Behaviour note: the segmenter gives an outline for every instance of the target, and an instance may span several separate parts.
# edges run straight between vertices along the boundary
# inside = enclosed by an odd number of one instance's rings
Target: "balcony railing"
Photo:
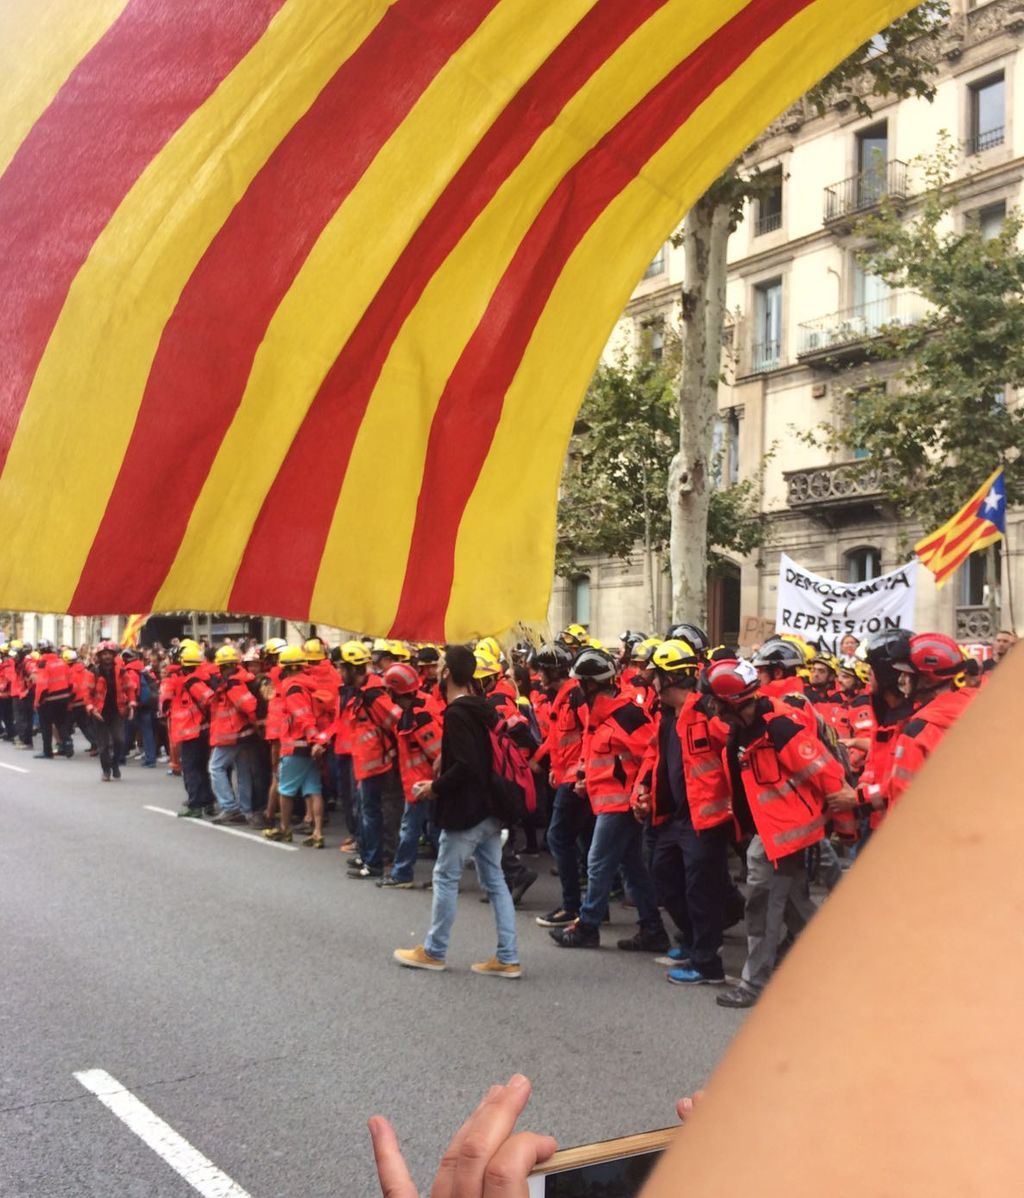
[[[764,373],[779,368],[781,364],[781,342],[777,340],[756,342],[751,345],[749,367],[749,373],[754,374]]]
[[[968,155],[976,155],[1003,144],[1005,140],[1005,127],[1001,126],[978,132],[968,139],[965,147]]]
[[[778,212],[769,213],[758,218],[755,223],[755,236],[761,236],[779,230],[782,225],[782,214],[779,210]]]
[[[784,476],[787,487],[787,502],[792,509],[826,505],[833,506],[877,498],[883,493],[885,469],[869,462],[854,461],[808,469],[785,471]]]
[[[961,606],[956,609],[956,639],[961,642],[978,641],[987,641],[995,635],[995,628],[990,610],[987,606]]]
[[[825,188],[824,221],[826,225],[842,221],[875,208],[886,196],[905,200],[909,195],[908,172],[907,164],[899,160],[891,160]]]
[[[829,356],[845,347],[858,345],[893,327],[915,324],[922,319],[927,310],[925,301],[915,292],[906,291],[892,293],[880,299],[801,323],[798,327],[798,358]]]

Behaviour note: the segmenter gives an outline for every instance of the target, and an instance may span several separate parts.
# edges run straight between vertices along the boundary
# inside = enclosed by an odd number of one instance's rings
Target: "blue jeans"
[[[547,843],[558,869],[562,893],[562,908],[572,914],[579,913],[581,902],[581,891],[579,877],[578,839],[592,830],[594,819],[589,799],[576,793],[573,784],[567,783],[558,787],[553,800],[552,816],[547,833]]]
[[[156,762],[156,746],[152,710],[145,708],[139,708],[136,713],[136,719],[141,736],[144,759],[144,766],[154,766]]]
[[[361,780],[359,784],[360,796],[359,842],[360,854],[365,866],[376,873],[382,871],[383,847],[383,824],[382,799],[386,775],[378,775]]]
[[[609,895],[617,872],[621,866],[627,888],[637,907],[638,922],[642,928],[656,930],[663,928],[656,900],[653,882],[643,863],[641,846],[642,830],[631,812],[612,812],[597,815],[588,861],[588,879],[587,892],[579,913],[580,923],[598,929],[607,909]]]
[[[408,882],[413,880],[415,863],[417,859],[419,843],[424,824],[429,814],[429,801],[420,801],[415,803],[406,802],[399,831],[398,840],[391,876],[395,881]]]
[[[222,810],[230,812],[240,810],[247,815],[253,814],[253,798],[256,782],[256,762],[253,744],[246,738],[233,745],[216,746],[212,748],[209,763],[209,773],[213,792]],[[238,797],[236,798],[229,771],[233,766],[238,788]]]
[[[501,824],[496,818],[490,817],[469,829],[459,831],[441,830],[438,856],[433,872],[432,923],[424,944],[426,952],[438,959],[445,959],[456,913],[460,879],[470,855],[475,858],[479,883],[489,898],[497,929],[497,959],[506,964],[518,962],[514,905],[501,866]]]

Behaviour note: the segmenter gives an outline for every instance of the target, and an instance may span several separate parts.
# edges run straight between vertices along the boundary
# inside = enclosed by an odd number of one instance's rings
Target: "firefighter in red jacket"
[[[52,642],[44,639],[36,646],[40,656],[33,679],[34,687],[34,707],[38,714],[42,743],[42,752],[35,755],[39,759],[54,759],[54,733],[56,732],[57,750],[62,756],[71,757],[74,751],[69,726],[69,707],[72,696],[71,676],[68,665],[56,651]]]
[[[911,637],[907,659],[895,662],[893,667],[903,675],[903,690],[917,706],[913,716],[906,722],[895,742],[888,798],[890,807],[900,800],[925,762],[933,753],[950,728],[978,694],[978,689],[957,687],[957,681],[964,673],[964,655],[954,640],[942,634],[926,633]]]
[[[181,770],[187,798],[178,815],[183,818],[202,818],[205,813],[213,814],[214,798],[209,777],[209,711],[214,692],[208,681],[209,675],[203,650],[194,640],[182,643],[178,659],[181,671],[171,698],[169,714],[169,729],[171,737],[179,747]]]
[[[74,649],[65,649],[61,655],[68,665],[72,694],[69,706],[69,730],[73,731],[74,727],[78,728],[89,743],[91,756],[97,755],[95,728],[94,722],[88,716],[86,706],[89,701],[91,692],[91,675],[87,667]]]
[[[571,676],[577,680],[586,698],[588,714],[577,784],[579,792],[588,796],[595,815],[595,826],[589,854],[587,890],[576,922],[565,927],[551,929],[549,933],[558,945],[569,948],[600,947],[599,926],[607,913],[612,884],[620,866],[637,911],[639,929],[634,937],[617,942],[620,949],[664,953],[670,945],[658,908],[653,882],[644,864],[641,847],[641,830],[632,813],[631,800],[636,777],[655,731],[651,718],[641,707],[617,693],[615,660],[603,650],[584,649],[574,661]]]
[[[808,893],[804,850],[823,839],[828,807],[855,799],[841,763],[782,700],[759,695],[758,671],[746,662],[721,660],[708,667],[707,684],[730,734],[724,757],[732,784],[733,812],[742,833],[752,837],[747,852],[747,890],[746,913],[748,951],[739,986],[717,996],[718,1005],[743,1008],[753,1005],[772,973],[784,925],[796,936],[816,911]]]
[[[588,852],[594,825],[594,816],[587,796],[576,789],[587,712],[585,696],[577,681],[569,676],[574,659],[572,651],[560,642],[540,646],[531,656],[530,664],[540,675],[547,700],[547,732],[531,763],[534,771],[541,774],[547,768],[549,782],[554,791],[551,817],[547,833],[547,845],[555,861],[562,893],[560,905],[535,920],[541,927],[558,928],[573,924],[578,917],[581,904],[579,844]]]
[[[118,646],[110,640],[99,643],[88,687],[87,713],[93,718],[103,781],[120,780],[120,763],[124,755],[124,724],[134,713],[127,686],[123,666],[117,654]]]
[[[23,749],[33,748],[34,720],[33,692],[31,680],[31,644],[24,643],[20,640],[15,640],[10,643],[10,650],[13,661],[13,669],[10,675],[10,690],[18,739],[17,746]]]
[[[380,888],[411,889],[414,884],[414,872],[420,838],[432,807],[432,800],[420,798],[416,789],[417,782],[432,782],[440,755],[442,725],[430,708],[427,694],[422,690],[420,675],[410,663],[396,662],[384,672],[383,681],[393,701],[403,712],[395,728],[398,762],[405,802],[394,862],[390,873],[376,883]]]
[[[0,645],[0,737],[7,742],[13,742],[15,738],[15,724],[13,700],[11,694],[11,683],[15,668],[14,661],[10,654],[10,647],[8,641],[2,641]]]
[[[638,819],[649,819],[654,843],[652,871],[659,904],[669,915],[680,932],[680,947],[670,950],[669,957],[679,965],[670,972],[669,980],[676,984],[724,983],[725,975],[719,953],[722,944],[726,906],[731,894],[726,855],[732,834],[730,785],[721,760],[729,729],[716,717],[710,697],[697,692],[701,659],[691,644],[673,639],[659,645],[652,658],[654,687],[661,701],[656,730],[633,789],[633,807]]]
[[[345,712],[352,730],[353,773],[359,788],[360,804],[359,854],[351,861],[348,876],[356,879],[379,878],[383,877],[383,815],[382,802],[386,777],[394,768],[397,752],[393,733],[403,715],[387,691],[380,676],[369,671],[371,653],[361,641],[348,641],[340,649],[343,682],[346,688]],[[389,650],[398,646],[398,642],[387,642],[392,665],[395,659]]]
[[[255,822],[253,799],[257,782],[257,701],[254,676],[243,666],[240,652],[233,644],[226,644],[216,651],[215,663],[220,673],[219,683],[214,689],[209,708],[211,748],[209,766],[211,786],[220,809],[212,822],[218,824],[243,824]],[[237,785],[237,796],[232,781],[232,772]]]

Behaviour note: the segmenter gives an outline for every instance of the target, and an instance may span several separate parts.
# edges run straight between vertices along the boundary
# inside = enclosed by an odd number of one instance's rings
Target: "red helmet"
[[[738,706],[755,696],[758,690],[759,682],[757,671],[749,662],[732,659],[723,659],[710,663],[705,673],[705,684],[709,692],[721,702],[731,706]]]
[[[97,648],[97,652],[109,652],[115,654],[119,652],[119,646],[113,640],[105,640],[100,642]]]
[[[951,637],[937,633],[923,633],[910,638],[908,659],[893,662],[893,666],[897,671],[914,674],[927,685],[935,686],[952,680],[965,669],[964,656],[957,643]]]
[[[387,668],[383,675],[384,685],[397,694],[411,694],[418,690],[421,684],[420,678],[414,667],[405,662],[398,662]]]

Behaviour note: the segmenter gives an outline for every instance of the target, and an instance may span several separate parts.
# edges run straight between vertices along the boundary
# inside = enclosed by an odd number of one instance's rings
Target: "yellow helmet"
[[[655,651],[662,643],[659,638],[651,637],[636,644],[633,648],[631,656],[631,662],[639,664],[648,665]]]
[[[9,644],[5,641],[0,643],[0,654],[4,654],[8,653],[9,649]]]
[[[384,653],[391,654],[391,642],[385,638],[378,637],[373,639],[372,649],[372,653],[377,654]]]
[[[326,651],[323,641],[318,637],[313,637],[306,640],[302,647],[304,656],[307,661],[321,661],[326,659]]]
[[[350,640],[340,646],[340,658],[342,663],[354,666],[367,666],[370,661],[370,652],[361,641]]]
[[[502,655],[501,647],[495,637],[489,636],[476,641],[475,651],[482,651],[499,662]]]
[[[184,638],[179,643],[179,650],[183,651],[187,648],[193,648],[200,649],[201,647],[198,642],[191,638]]]
[[[595,638],[591,637],[588,642],[589,647],[603,651],[607,651],[603,642]]]
[[[297,645],[288,645],[280,651],[278,658],[280,665],[285,666],[306,664],[306,657],[304,648]]]
[[[203,651],[199,645],[193,641],[182,642],[178,659],[181,666],[197,666],[201,664],[205,661],[205,656]]]
[[[30,658],[34,660],[39,660],[41,657],[41,653],[37,650],[33,650],[29,655]]]
[[[67,663],[71,663],[78,660],[78,653],[73,649],[68,648],[63,650],[61,655],[63,660]],[[0,646],[0,651],[4,650],[5,646]]]
[[[230,664],[237,664],[241,662],[241,656],[238,649],[233,644],[225,644],[215,653],[215,662],[217,665]]]
[[[808,664],[823,664],[835,674],[837,674],[839,669],[839,662],[836,657],[824,651],[815,651],[809,660]]]
[[[18,652],[24,648],[24,642],[20,639],[15,639],[10,641],[8,647],[9,652]]]
[[[475,652],[476,666],[474,678],[478,680],[498,675],[502,672],[500,662],[489,653],[478,648]]]
[[[263,654],[267,656],[275,656],[288,646],[288,642],[282,638],[274,637],[267,640],[262,649]]]
[[[688,643],[680,639],[674,639],[662,643],[654,647],[649,664],[663,673],[693,675],[697,673],[699,666],[699,658],[695,649]]]
[[[388,646],[387,651],[394,657],[399,660],[408,661],[412,659],[412,653],[407,644],[400,640],[390,640],[386,642]]]
[[[589,639],[587,631],[580,623],[573,623],[566,627],[559,635],[558,639],[566,644],[586,647],[589,643]]]
[[[862,685],[866,685],[870,677],[870,667],[866,660],[856,655],[847,655],[842,658],[838,665],[840,670],[854,675]]]

